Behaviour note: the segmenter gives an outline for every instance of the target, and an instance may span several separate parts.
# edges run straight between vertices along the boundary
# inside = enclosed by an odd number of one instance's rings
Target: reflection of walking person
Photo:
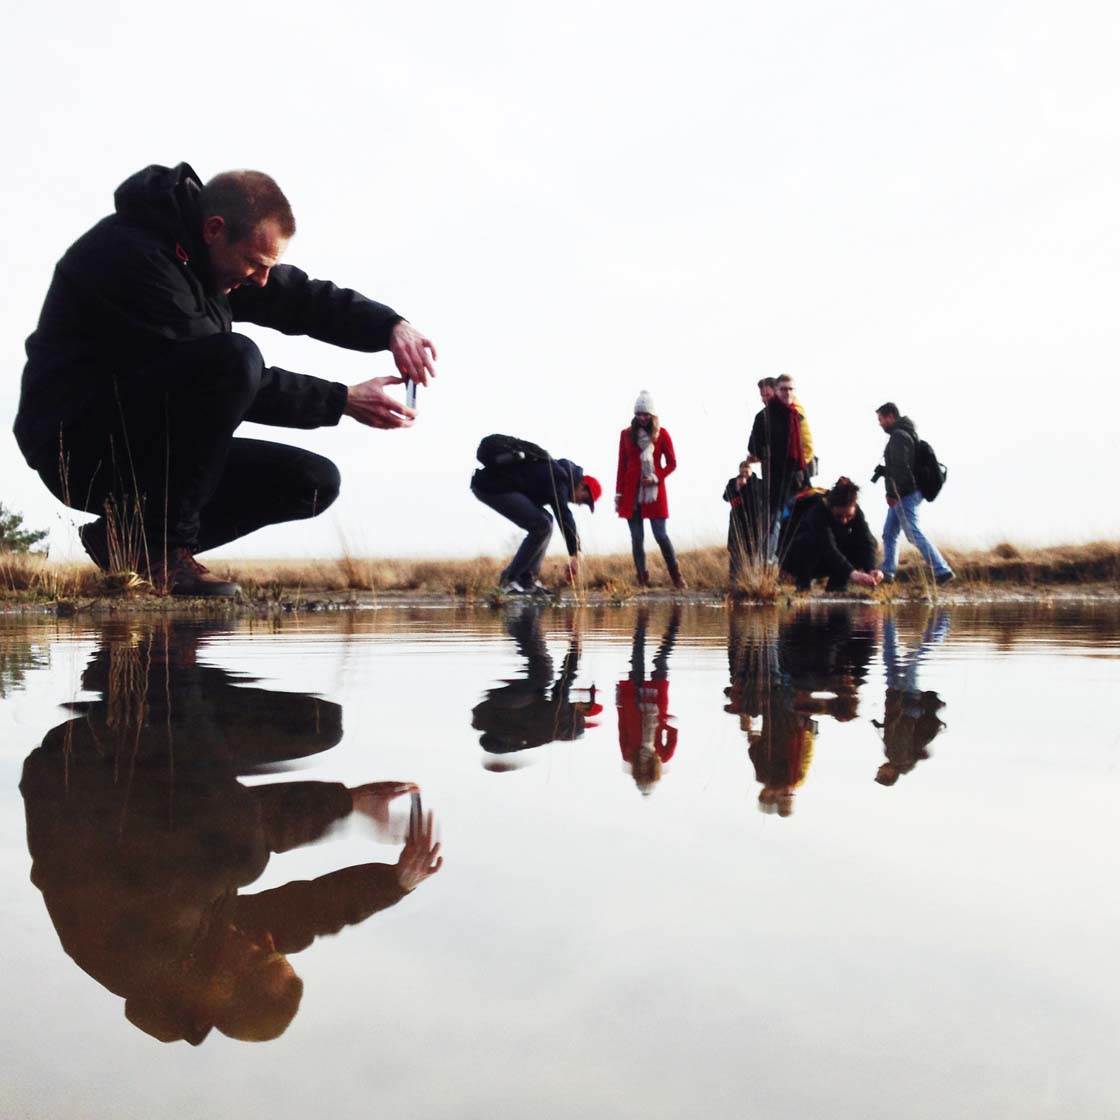
[[[930,758],[928,746],[946,726],[937,713],[946,706],[935,691],[921,691],[918,679],[919,664],[930,649],[944,641],[949,629],[949,615],[940,610],[929,619],[917,648],[899,656],[896,619],[889,614],[884,622],[883,647],[887,684],[883,722],[871,721],[882,733],[886,761],[879,767],[875,781],[884,786],[893,786],[900,776],[911,772],[919,761]]]
[[[653,672],[647,680],[645,673],[645,642],[649,611],[639,610],[632,641],[631,671],[628,677],[619,682],[616,692],[621,752],[641,793],[647,797],[661,777],[663,764],[671,759],[677,744],[677,729],[670,724],[668,663],[681,622],[680,607],[674,607],[660,644],[653,658]]]
[[[651,394],[643,389],[635,403],[633,421],[620,435],[615,501],[618,515],[628,521],[631,537],[633,558],[639,586],[649,586],[650,581],[644,550],[644,522],[649,519],[653,535],[659,546],[674,587],[682,589],[686,586],[679,569],[676,556],[666,529],[668,510],[665,480],[677,465],[672,441],[667,430],[661,426]]]

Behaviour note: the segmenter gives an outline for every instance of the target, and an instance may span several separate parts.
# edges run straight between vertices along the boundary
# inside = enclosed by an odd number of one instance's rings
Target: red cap
[[[585,474],[582,480],[586,486],[590,494],[591,500],[589,504],[593,513],[595,503],[601,497],[602,491],[602,485],[595,477]]]

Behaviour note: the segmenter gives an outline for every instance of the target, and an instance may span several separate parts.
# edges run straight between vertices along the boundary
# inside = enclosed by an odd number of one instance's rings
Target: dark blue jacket
[[[472,478],[472,490],[487,494],[520,493],[542,508],[551,508],[561,526],[569,556],[580,552],[580,542],[574,518],[570,507],[576,487],[581,483],[584,473],[582,468],[565,458],[546,461],[527,461],[499,467],[488,467],[476,471]]]

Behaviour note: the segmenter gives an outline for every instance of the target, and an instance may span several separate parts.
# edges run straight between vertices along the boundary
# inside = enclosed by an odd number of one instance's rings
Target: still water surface
[[[782,613],[662,607],[644,611],[375,611],[277,624],[119,621],[96,626],[10,622],[0,628],[0,877],[4,948],[0,1116],[37,1118],[405,1116],[409,1117],[1115,1117],[1120,1109],[1120,977],[1116,964],[1120,737],[1111,709],[1120,681],[1119,617],[1115,609],[881,610],[833,605]],[[442,840],[443,867],[424,830],[429,812]],[[391,782],[416,782],[423,806],[396,791]]]

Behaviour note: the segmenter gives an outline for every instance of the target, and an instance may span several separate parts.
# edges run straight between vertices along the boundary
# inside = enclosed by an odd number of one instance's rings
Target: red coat
[[[620,749],[624,760],[631,764],[642,747],[642,716],[641,705],[643,698],[647,704],[652,700],[657,706],[658,720],[653,745],[662,762],[667,763],[673,756],[677,744],[678,730],[668,722],[673,718],[668,712],[668,680],[644,681],[639,688],[631,679],[627,678],[618,682],[616,693],[616,703],[618,716]]]
[[[616,486],[616,510],[619,516],[628,519],[632,516],[641,481],[641,452],[631,436],[631,429],[627,427],[621,431]],[[677,465],[672,441],[667,430],[662,427],[654,446],[654,469],[660,484],[656,500],[641,505],[640,513],[643,518],[668,518],[668,509],[665,478],[675,470]]]

